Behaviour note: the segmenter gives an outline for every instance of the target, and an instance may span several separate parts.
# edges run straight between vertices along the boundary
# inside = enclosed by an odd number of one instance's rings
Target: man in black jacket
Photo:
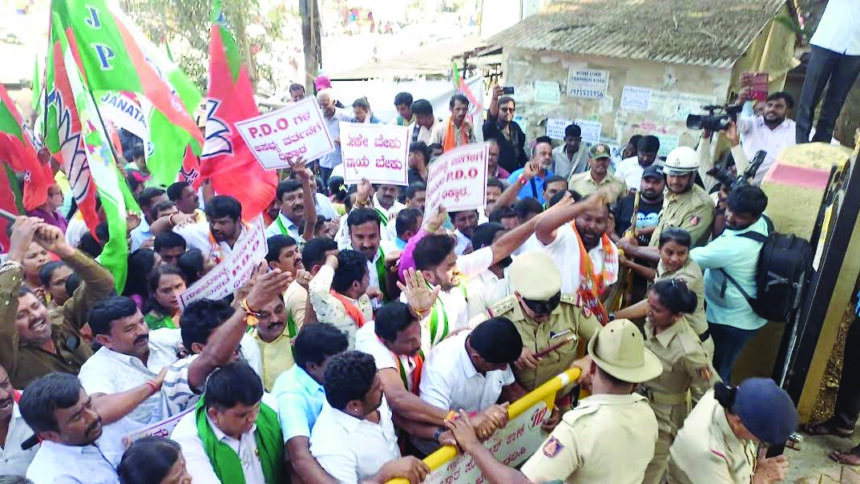
[[[524,149],[525,139],[525,134],[517,123],[513,121],[515,109],[515,100],[509,96],[502,96],[502,86],[494,86],[487,119],[483,125],[484,140],[495,139],[499,146],[500,151],[498,164],[506,170],[512,172],[524,166],[529,159]]]

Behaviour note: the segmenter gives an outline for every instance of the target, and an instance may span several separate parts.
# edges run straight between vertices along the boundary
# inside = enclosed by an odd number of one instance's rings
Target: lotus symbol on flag
[[[205,132],[207,134],[205,140],[201,158],[206,158],[221,155],[233,155],[233,146],[230,140],[231,133],[226,123],[214,115],[220,105],[220,101],[213,99],[207,99],[207,114]]]

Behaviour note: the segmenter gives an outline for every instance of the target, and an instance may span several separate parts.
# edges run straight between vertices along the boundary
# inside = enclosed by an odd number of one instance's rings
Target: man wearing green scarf
[[[171,437],[181,445],[189,473],[201,482],[219,482],[235,484],[278,484],[282,481],[284,465],[284,450],[281,431],[276,411],[263,402],[263,386],[259,377],[245,362],[234,362],[213,372],[207,380],[203,397],[199,400],[195,410],[182,418]]]

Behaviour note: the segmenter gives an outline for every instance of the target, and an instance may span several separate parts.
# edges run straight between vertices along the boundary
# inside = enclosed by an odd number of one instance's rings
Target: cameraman
[[[768,223],[762,215],[767,205],[767,196],[759,187],[743,185],[736,188],[729,194],[725,214],[725,230],[704,247],[694,248],[689,255],[704,271],[706,310],[710,333],[715,345],[713,366],[726,383],[730,382],[732,368],[743,347],[767,321],[756,314],[743,295],[727,278],[728,273],[752,298],[757,297],[755,280],[761,243],[740,235],[746,232],[755,232],[768,236]]]
[[[794,101],[791,95],[783,91],[772,93],[767,97],[763,115],[753,115],[753,104],[749,99],[749,90],[745,87],[739,94],[738,103],[744,103],[744,109],[738,118],[737,126],[742,138],[742,146],[747,159],[752,159],[757,151],[762,150],[767,153],[765,160],[757,171],[752,183],[759,186],[763,178],[768,171],[783,148],[795,144],[796,129],[794,121],[787,118],[787,111],[794,108]]]
[[[714,159],[717,157],[712,152],[712,133],[708,130],[703,130],[697,150],[699,165],[699,174],[706,190],[710,193],[715,186],[721,182],[718,179],[707,173],[715,166]],[[749,161],[740,145],[740,139],[736,122],[730,121],[726,129],[722,132],[724,136],[729,142],[731,147],[730,152],[738,173],[743,173],[749,164]]]

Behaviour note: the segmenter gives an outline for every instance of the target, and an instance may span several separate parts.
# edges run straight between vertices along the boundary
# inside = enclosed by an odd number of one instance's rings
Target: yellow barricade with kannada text
[[[553,378],[520,399],[510,404],[508,408],[509,422],[504,428],[500,429],[484,444],[500,462],[513,467],[519,466],[537,450],[546,437],[546,433],[542,431],[541,424],[553,408],[557,393],[563,388],[576,381],[582,372],[579,368],[571,368]],[[478,484],[485,482],[480,470],[469,456],[460,456],[455,446],[442,446],[423,460],[432,471],[423,483],[428,484],[451,484],[455,483]],[[392,479],[386,484],[410,484],[407,479]]]

